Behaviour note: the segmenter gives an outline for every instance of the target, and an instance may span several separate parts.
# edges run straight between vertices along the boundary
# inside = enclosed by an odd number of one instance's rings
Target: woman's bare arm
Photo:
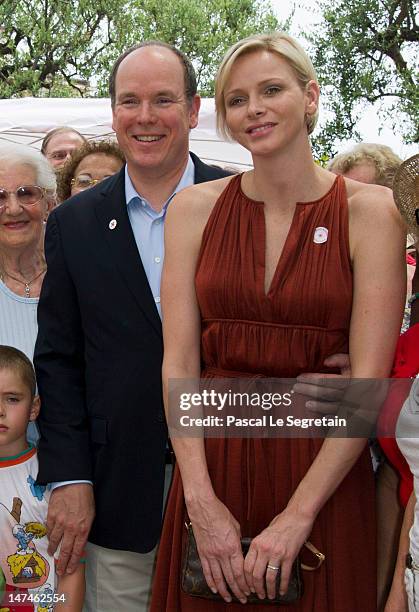
[[[162,302],[164,347],[163,372],[163,387],[166,412],[169,425],[170,419],[168,400],[170,379],[200,379],[200,315],[196,297],[194,281],[203,230],[213,205],[228,179],[187,189],[174,199],[169,209],[165,225],[165,261],[162,280]],[[215,495],[207,468],[203,438],[179,437],[173,429],[169,432],[182,478],[186,506],[193,528],[206,580],[214,592],[219,592],[228,602],[232,599],[226,587],[225,580],[235,595],[243,601],[249,590],[244,578],[243,567],[244,562],[240,546],[240,526],[230,512]]]

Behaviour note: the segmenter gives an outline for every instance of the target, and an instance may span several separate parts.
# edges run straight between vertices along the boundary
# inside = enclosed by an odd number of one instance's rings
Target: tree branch
[[[407,0],[401,0],[400,5],[400,12],[396,19],[394,23],[394,25],[398,28],[409,15],[408,4]]]
[[[402,39],[407,42],[419,42],[419,29],[418,27],[414,27],[410,29],[406,28],[400,28],[400,34]]]
[[[403,57],[398,46],[394,44],[390,47],[383,51],[390,59],[392,59],[397,69],[398,73],[408,80],[414,86],[414,82],[410,73],[407,63]]]
[[[84,97],[84,91],[75,85],[70,78],[66,75],[62,69],[60,69],[59,72],[70,87],[78,91],[81,97]]]
[[[394,17],[396,11],[399,6],[404,0],[394,0],[393,5],[388,10],[389,14],[388,21],[388,27],[391,27],[393,23]]]
[[[366,100],[371,103],[374,103],[383,98],[392,97],[394,97],[402,99],[405,98],[403,94],[397,91],[391,92],[384,92],[380,91],[380,93],[374,96],[367,95],[363,96],[362,97]]]
[[[91,40],[100,24],[100,23],[105,15],[104,13],[99,13],[96,19],[93,24],[86,33],[87,37],[87,40]]]

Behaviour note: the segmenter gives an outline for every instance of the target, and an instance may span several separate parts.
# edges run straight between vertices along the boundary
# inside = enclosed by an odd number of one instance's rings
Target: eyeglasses
[[[22,185],[15,190],[17,191],[7,191],[6,189],[0,188],[0,212],[5,208],[8,201],[13,194],[21,207],[30,207],[35,205],[42,200],[46,192],[46,190],[36,185]]]
[[[74,177],[76,178],[71,179],[71,186],[81,190],[84,190],[94,186],[95,185],[99,183],[103,180],[108,177],[106,176],[101,179],[93,179],[87,176],[80,175],[79,177]]]

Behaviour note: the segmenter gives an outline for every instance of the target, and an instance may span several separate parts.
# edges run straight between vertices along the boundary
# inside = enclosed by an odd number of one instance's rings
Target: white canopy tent
[[[0,143],[5,141],[18,142],[40,148],[42,140],[47,132],[57,126],[70,126],[76,129],[88,139],[107,138],[115,137],[111,126],[112,122],[110,100],[106,98],[36,98],[26,97],[14,99],[0,100]],[[246,170],[251,164],[250,154],[238,144],[222,141],[216,133],[214,99],[202,99],[199,124],[190,134],[190,149],[208,163],[224,166],[233,166],[239,170]]]

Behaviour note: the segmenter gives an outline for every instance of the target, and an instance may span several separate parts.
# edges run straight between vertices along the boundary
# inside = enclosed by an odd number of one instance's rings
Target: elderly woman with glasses
[[[80,148],[74,152],[61,171],[58,176],[57,191],[58,202],[62,202],[72,196],[82,191],[91,187],[119,171],[125,162],[125,158],[122,152],[116,143],[105,141],[93,141],[85,144]]]
[[[56,178],[53,170],[43,154],[28,146],[9,143],[0,147],[0,334],[0,344],[13,346],[21,350],[32,360],[37,332],[36,311],[41,288],[46,269],[43,247],[44,239],[44,226],[48,213],[55,204]]]

